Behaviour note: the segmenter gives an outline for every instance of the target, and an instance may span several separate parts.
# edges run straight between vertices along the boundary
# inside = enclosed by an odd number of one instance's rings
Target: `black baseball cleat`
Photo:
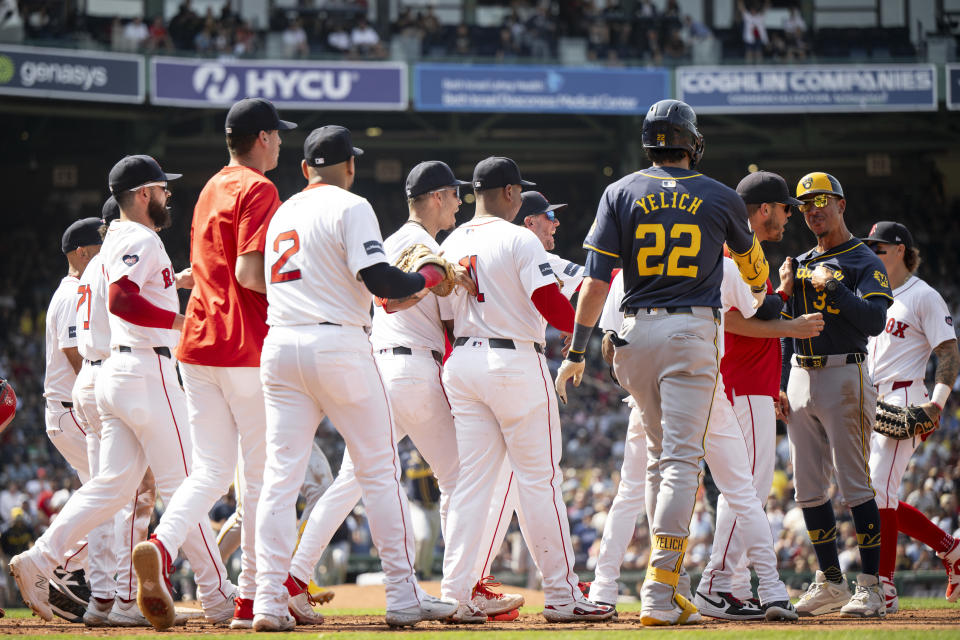
[[[763,610],[739,600],[728,592],[720,592],[707,594],[697,591],[693,603],[702,615],[710,617],[731,620],[745,620],[764,619],[765,615]]]
[[[796,621],[799,617],[797,610],[789,600],[782,600],[767,603],[761,606],[764,612],[764,616],[767,621]]]
[[[83,568],[72,571],[67,571],[60,567],[55,568],[53,577],[50,581],[51,584],[56,586],[66,595],[76,602],[85,606],[89,601],[91,595],[91,591],[89,585],[85,579],[85,574]]]

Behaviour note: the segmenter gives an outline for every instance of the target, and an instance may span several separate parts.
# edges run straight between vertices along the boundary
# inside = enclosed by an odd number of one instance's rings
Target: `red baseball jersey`
[[[748,337],[725,332],[724,336],[725,352],[720,368],[728,398],[732,401],[734,396],[759,395],[778,398],[782,358],[779,338],[760,338]],[[766,284],[768,294],[773,293],[772,283],[768,280]]]

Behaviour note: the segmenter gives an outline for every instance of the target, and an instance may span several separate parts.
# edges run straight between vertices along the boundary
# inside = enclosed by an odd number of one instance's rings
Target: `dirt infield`
[[[802,619],[795,623],[740,622],[717,621],[707,618],[702,623],[686,628],[712,630],[744,628],[749,630],[806,629],[814,633],[827,630],[880,629],[884,631],[954,629],[960,628],[960,609],[926,609],[922,610],[904,610],[881,621],[869,620],[843,619],[836,615]],[[639,611],[622,611],[617,621],[591,624],[561,624],[549,623],[538,613],[524,613],[516,621],[475,626],[448,625],[434,622],[420,623],[415,629],[425,632],[476,630],[490,631],[507,630],[573,631],[580,629],[623,631],[641,627]],[[151,629],[123,628],[89,629],[59,620],[47,623],[35,617],[23,619],[0,619],[0,635],[41,635],[79,633],[89,636],[144,635],[155,633]],[[384,603],[383,586],[370,586],[343,585],[333,588],[337,595],[331,603],[320,608],[320,612],[365,609],[382,610]],[[375,632],[392,630],[384,623],[382,614],[350,615],[330,613],[323,625],[298,627],[297,631],[314,632]],[[205,624],[199,619],[190,619],[184,625],[171,630],[177,633],[249,633]],[[510,588],[510,592],[521,592],[526,599],[527,611],[540,609],[543,605],[543,592]],[[424,589],[435,594],[439,592],[439,584],[426,582]]]

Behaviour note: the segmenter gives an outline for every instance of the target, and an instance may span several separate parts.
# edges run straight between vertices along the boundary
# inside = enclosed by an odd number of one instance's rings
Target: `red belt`
[[[892,391],[909,387],[913,384],[913,381],[897,381],[892,384]]]

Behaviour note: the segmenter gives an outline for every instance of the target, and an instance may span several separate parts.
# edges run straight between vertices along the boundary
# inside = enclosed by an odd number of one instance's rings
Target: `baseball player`
[[[295,623],[288,613],[289,592],[285,586],[295,545],[295,500],[309,457],[310,443],[319,422],[326,414],[344,438],[369,517],[371,532],[386,574],[387,623],[392,626],[412,625],[424,619],[443,619],[455,612],[457,604],[429,596],[419,588],[413,568],[414,545],[408,504],[401,485],[395,433],[389,399],[368,338],[372,296],[401,299],[440,283],[444,277],[437,265],[427,264],[416,273],[405,273],[388,264],[376,217],[368,201],[349,192],[355,176],[355,156],[363,152],[353,147],[349,130],[335,125],[314,129],[305,140],[301,169],[309,185],[280,206],[267,230],[265,266],[269,330],[264,343],[260,370],[266,405],[267,459],[256,527],[257,591],[254,607],[254,630],[262,631],[290,630]]]
[[[134,496],[112,520],[97,528],[89,538],[91,596],[82,621],[88,626],[138,626],[146,622],[136,605],[136,587],[132,575],[132,546],[145,539],[155,500],[155,488],[152,475],[148,469]],[[103,363],[110,356],[110,336],[107,306],[107,285],[105,272],[99,253],[90,260],[79,280],[76,308],[77,348],[83,362],[72,391],[75,416],[86,433],[88,460],[91,476],[96,477],[100,472],[100,454],[101,424],[95,391],[96,381]],[[111,195],[102,206],[102,222],[107,225],[119,217],[120,211],[115,198]],[[105,226],[98,231],[105,233]]]
[[[935,422],[939,419],[960,368],[956,336],[951,315],[941,295],[915,274],[920,262],[920,254],[908,229],[897,222],[884,221],[874,224],[864,242],[875,253],[886,268],[894,301],[888,309],[884,329],[880,334],[869,339],[867,347],[869,373],[878,392],[878,399],[897,406],[920,405]],[[942,560],[947,574],[946,600],[955,602],[960,596],[960,542],[943,531],[916,508],[897,499],[901,480],[914,450],[919,446],[921,438],[895,440],[875,432],[871,436],[869,462],[872,484],[876,492],[882,531],[879,569],[887,613],[896,613],[900,604],[893,581],[898,535],[900,531],[930,546]],[[933,394],[930,398],[923,383],[926,366],[932,352],[937,362]]]
[[[750,468],[758,497],[765,503],[772,484],[775,459],[776,423],[781,365],[780,337],[808,338],[816,336],[823,325],[822,313],[809,314],[792,320],[778,320],[783,301],[767,280],[767,298],[757,311],[734,308],[724,313],[725,354],[721,362],[721,371],[727,395],[746,443]],[[722,495],[718,501],[713,551],[699,587],[695,603],[703,614],[736,619],[742,614],[749,617],[741,603],[760,604],[753,596],[744,545],[743,526],[731,509],[726,497]],[[742,179],[736,189],[746,204],[750,225],[760,241],[779,242],[791,213],[790,208],[802,203],[791,196],[786,182],[779,174],[758,170]],[[718,607],[710,603],[725,602]]]
[[[107,276],[111,355],[101,366],[96,392],[102,426],[101,437],[100,474],[78,490],[32,549],[13,558],[9,564],[25,602],[44,620],[52,619],[46,591],[50,573],[65,549],[120,510],[139,485],[148,465],[154,472],[158,492],[167,504],[190,470],[191,444],[182,389],[177,385],[171,351],[183,322],[176,291],[174,271],[156,230],[170,225],[170,214],[166,207],[168,181],[181,177],[177,174],[166,174],[151,156],[125,156],[110,170],[109,186],[121,209],[120,219],[111,224],[104,241],[101,260]],[[214,537],[207,519],[193,526],[183,547],[197,580],[199,596],[207,622],[222,623],[232,619],[235,587],[227,581],[226,572],[214,546]],[[145,592],[143,583],[138,584],[138,600],[143,611]],[[165,567],[173,563],[171,557],[162,560]]]
[[[503,544],[513,513],[516,512],[522,530],[526,530],[526,522],[519,505],[514,474],[509,459],[505,459],[497,478],[486,526],[483,530],[474,572],[480,579],[475,585],[473,593],[473,604],[486,613],[496,611],[501,615],[506,611],[515,611],[524,604],[523,595],[514,593],[498,593],[491,589],[499,584],[487,573]],[[564,296],[569,299],[578,290],[583,278],[583,267],[549,252],[555,248],[555,234],[559,224],[555,211],[567,204],[551,204],[541,192],[528,191],[521,194],[521,207],[514,221],[533,231],[546,251],[558,286]],[[497,613],[489,613],[488,616],[500,620]],[[540,319],[545,333],[547,321]],[[546,341],[544,334],[539,341]]]
[[[445,531],[450,496],[457,479],[458,460],[453,418],[440,379],[444,340],[436,294],[416,292],[405,301],[379,298],[375,306],[370,340],[377,366],[389,396],[397,443],[407,434],[437,478],[440,494],[440,530]],[[441,250],[434,237],[439,231],[452,229],[461,203],[458,190],[469,183],[457,179],[448,165],[438,160],[417,164],[406,177],[405,187],[409,216],[407,222],[383,242],[386,259],[394,264],[404,250],[415,244],[423,244],[436,254]],[[361,497],[361,486],[349,448],[344,455],[338,475],[312,512],[291,565],[291,576],[302,581],[308,580],[333,536]],[[468,288],[474,286],[461,266]]]
[[[870,434],[875,417],[877,392],[865,365],[868,337],[878,335],[885,326],[887,308],[892,300],[887,274],[878,257],[848,231],[844,219],[846,203],[840,183],[830,174],[815,171],[800,179],[795,192],[807,225],[819,240],[817,246],[780,267],[781,288],[788,297],[783,314],[792,318],[813,310],[821,312],[826,326],[818,338],[786,340],[784,351],[784,372],[781,383],[786,386],[796,502],[803,510],[804,518],[820,567],[814,582],[796,604],[801,615],[812,616],[839,611],[846,617],[872,617],[885,615],[884,600],[879,586],[880,520],[867,461]],[[831,466],[843,501],[851,508],[862,564],[852,596],[839,567],[835,514],[829,495]]]
[[[617,258],[623,258],[625,294],[622,307],[626,314],[614,360],[616,376],[642,409],[648,450],[647,499],[653,542],[646,581],[643,585],[641,622],[645,625],[686,624],[700,619],[695,607],[677,591],[699,479],[699,465],[719,383],[720,297],[723,245],[725,240],[743,278],[751,285],[754,297],[762,300],[769,267],[756,237],[749,229],[744,202],[735,191],[693,170],[702,155],[703,138],[697,128],[695,112],[685,103],[667,99],[652,105],[643,123],[642,142],[654,166],[623,178],[605,189],[594,224],[583,243],[588,252],[585,277],[579,297],[572,346],[557,375],[555,386],[562,399],[566,397],[565,382],[572,377],[576,386],[582,376],[586,346],[606,298],[611,271]]]
[[[451,335],[459,335],[443,370],[443,381],[453,412],[461,471],[450,503],[442,592],[461,603],[454,620],[464,622],[483,622],[487,617],[470,602],[477,577],[475,569],[483,529],[475,523],[489,513],[495,482],[505,458],[509,457],[527,524],[526,541],[543,575],[545,606],[542,615],[551,622],[605,620],[614,615],[614,607],[597,605],[584,598],[578,586],[565,506],[562,500],[559,461],[562,448],[558,408],[549,386],[549,373],[543,353],[543,318],[562,331],[572,330],[574,310],[560,292],[547,254],[536,235],[512,223],[520,209],[522,187],[535,185],[522,179],[514,160],[491,156],[476,165],[472,181],[477,198],[475,217],[449,235],[442,246],[446,256],[468,267],[478,289],[477,297],[460,294],[441,299],[441,314]]]
[[[83,484],[90,480],[86,432],[74,413],[72,390],[82,363],[77,347],[75,302],[80,277],[89,262],[99,252],[102,240],[98,231],[103,222],[98,218],[92,217],[76,221],[67,228],[62,237],[61,248],[68,261],[68,271],[51,299],[46,315],[44,396],[46,400],[45,420],[47,434],[53,444],[77,473]],[[86,541],[81,539],[76,548],[67,551],[52,577],[53,612],[69,621],[78,622],[82,619],[89,596],[89,590],[84,569],[89,557]],[[95,537],[102,538],[108,531],[103,528]],[[97,548],[98,555],[103,556],[103,548]]]
[[[196,203],[191,230],[191,266],[194,283],[177,352],[184,384],[193,448],[194,469],[169,502],[152,539],[135,547],[134,564],[140,583],[155,585],[143,599],[143,613],[157,630],[171,626],[175,621],[174,601],[161,576],[164,553],[174,557],[194,524],[202,520],[231,483],[239,449],[243,459],[244,489],[242,498],[247,516],[241,535],[242,556],[237,598],[231,629],[251,628],[253,623],[253,599],[256,593],[255,516],[265,461],[264,410],[259,364],[267,317],[264,274],[265,235],[267,223],[281,203],[276,187],[263,173],[276,168],[281,144],[280,132],[296,128],[294,123],[281,120],[274,105],[262,98],[246,98],[233,105],[226,116],[225,129],[230,162],[207,182]],[[322,623],[322,617],[312,617],[307,622]]]

